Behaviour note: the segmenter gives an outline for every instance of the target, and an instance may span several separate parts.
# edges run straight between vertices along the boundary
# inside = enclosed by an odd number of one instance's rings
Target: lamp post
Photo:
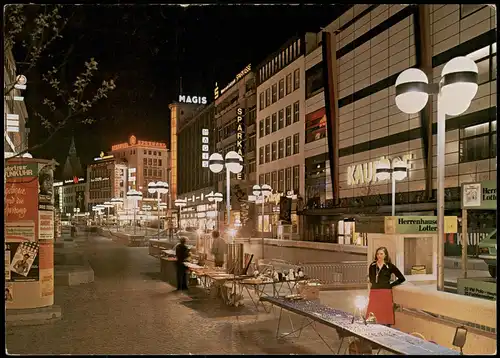
[[[243,168],[243,159],[236,151],[231,151],[226,154],[225,159],[223,159],[222,155],[218,153],[213,153],[209,158],[209,169],[214,173],[218,173],[222,171],[225,165],[226,171],[226,191],[227,197],[226,201],[227,215],[227,225],[230,226],[230,173],[234,173],[237,174],[241,172]]]
[[[177,227],[179,231],[181,227],[180,225],[180,222],[181,208],[186,206],[187,204],[187,199],[176,199],[174,203],[174,204],[178,209],[178,214]]]
[[[157,202],[158,222],[158,240],[160,236],[160,195],[168,193],[169,185],[165,182],[159,181],[157,182],[150,182],[148,185],[148,192],[152,194],[156,193],[157,195]]]
[[[166,209],[167,209],[168,205],[167,203],[160,203],[160,208],[162,212]],[[160,224],[161,224],[161,215],[160,218],[160,222],[157,224],[159,225],[161,229],[163,229]]]
[[[437,257],[437,290],[444,291],[444,215],[445,203],[444,198],[445,190],[444,186],[445,170],[445,137],[446,115],[456,116],[461,114],[467,110],[477,92],[478,67],[474,61],[469,58],[461,56],[452,59],[444,66],[439,83],[429,84],[428,79],[424,72],[419,69],[411,68],[404,71],[398,76],[395,85],[396,96],[395,101],[398,108],[405,113],[410,114],[417,113],[423,109],[427,103],[429,94],[437,94],[437,208],[438,234]]]
[[[252,192],[255,197],[255,202],[259,197],[262,201],[261,228],[262,251],[262,259],[264,259],[264,216],[265,202],[265,198],[272,194],[272,188],[268,185],[267,184],[263,184],[262,186],[255,184],[252,189],[254,191]]]
[[[117,221],[118,228],[119,230],[120,225],[120,221],[118,215],[118,206],[119,204],[123,204],[123,199],[121,198],[112,198],[111,201],[112,205],[113,204],[115,211],[115,213]],[[119,231],[118,229],[117,231]]]
[[[218,203],[223,201],[223,194],[218,192],[214,193],[213,194],[213,191],[207,195],[207,200],[208,198],[209,202],[215,202],[216,204],[216,218],[217,230],[219,230],[219,214]]]
[[[106,216],[107,214],[106,219],[108,226],[109,224],[109,218],[110,214],[109,209],[115,205],[112,202],[108,201],[104,203],[104,207],[106,208]]]
[[[407,175],[407,164],[401,160],[397,159],[394,160],[391,169],[391,162],[387,159],[382,159],[377,163],[376,172],[376,176],[378,180],[386,180],[391,179],[392,188],[391,192],[392,200],[392,216],[395,216],[395,206],[396,184],[396,180],[400,181],[405,179]]]
[[[133,216],[134,232],[134,236],[136,233],[136,210],[138,202],[141,200],[143,196],[142,193],[134,189],[132,189],[127,192],[127,199],[129,199],[132,203],[133,201]]]

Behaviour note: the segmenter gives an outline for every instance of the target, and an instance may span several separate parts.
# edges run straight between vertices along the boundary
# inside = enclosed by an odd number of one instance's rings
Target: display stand
[[[437,221],[435,216],[402,216],[400,217],[385,217],[385,234],[376,234],[372,233],[368,234],[368,240],[367,261],[368,265],[373,262],[377,248],[386,246],[392,261],[406,277],[407,281],[437,281],[437,247],[438,243],[437,234]],[[445,233],[452,233],[457,231],[457,217],[445,217]]]

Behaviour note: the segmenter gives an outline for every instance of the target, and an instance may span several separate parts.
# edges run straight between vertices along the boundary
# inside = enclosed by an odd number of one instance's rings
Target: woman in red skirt
[[[368,318],[370,313],[374,313],[377,323],[389,326],[395,324],[393,304],[392,287],[400,284],[404,282],[405,278],[398,268],[391,262],[387,248],[381,247],[376,250],[374,261],[369,265],[369,274],[370,286],[369,301],[366,314]],[[390,282],[392,273],[396,276],[396,281]]]

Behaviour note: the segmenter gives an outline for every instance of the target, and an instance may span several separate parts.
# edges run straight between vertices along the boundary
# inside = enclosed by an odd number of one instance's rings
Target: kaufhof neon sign
[[[396,161],[401,161],[406,164],[408,169],[411,167],[409,163],[412,158],[412,154],[407,154],[400,157],[396,157],[391,160],[382,156],[379,160],[360,164],[352,165],[347,168],[347,183],[349,186],[356,185],[368,184],[381,181],[377,177],[376,172],[377,166],[380,161],[385,161],[392,167]]]

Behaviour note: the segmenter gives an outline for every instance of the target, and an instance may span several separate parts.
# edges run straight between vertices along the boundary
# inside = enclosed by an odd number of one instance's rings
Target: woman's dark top
[[[186,245],[180,243],[180,244],[177,245],[175,249],[177,261],[178,264],[182,264],[189,256],[189,250]]]
[[[394,264],[390,263],[386,263],[379,269],[375,260],[369,267],[369,278],[371,285],[371,289],[389,289],[404,282],[405,278],[398,268]],[[391,283],[390,281],[391,277],[391,273],[396,276],[396,280]]]

